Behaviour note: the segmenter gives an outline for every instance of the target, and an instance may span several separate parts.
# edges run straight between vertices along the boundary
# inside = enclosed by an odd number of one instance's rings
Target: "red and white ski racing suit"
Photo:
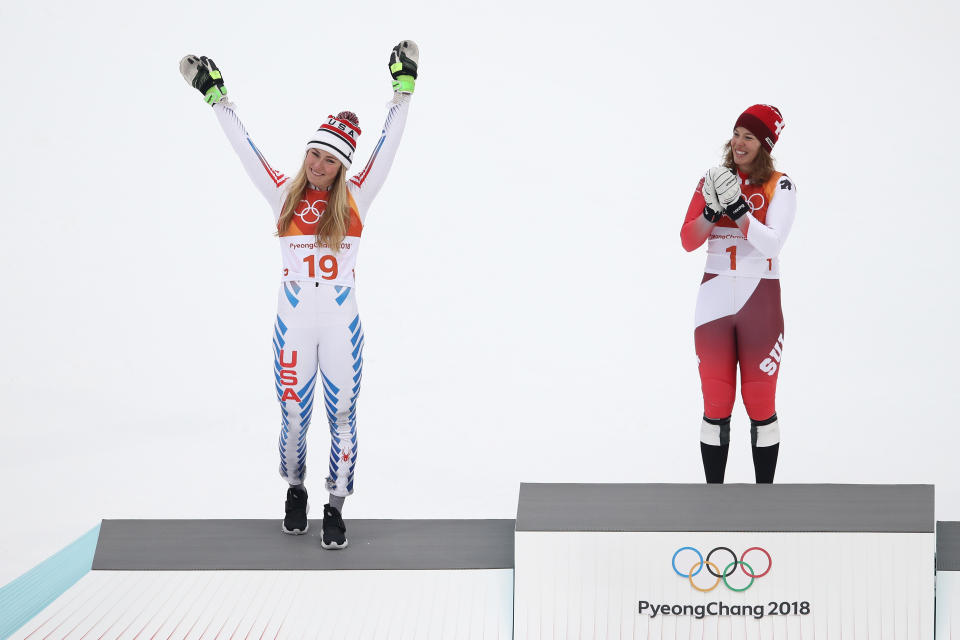
[[[794,221],[796,210],[796,186],[784,173],[775,172],[764,184],[752,184],[740,175],[742,192],[751,209],[740,222],[745,231],[725,215],[703,237],[701,224],[697,224],[705,206],[701,181],[691,200],[681,232],[681,242],[688,252],[707,242],[707,261],[696,304],[694,337],[704,402],[704,417],[716,420],[729,418],[734,404],[738,363],[741,377],[741,393],[745,408],[752,421],[766,421],[775,414],[775,397],[783,350],[784,328],[780,297],[780,268],[779,255]]]

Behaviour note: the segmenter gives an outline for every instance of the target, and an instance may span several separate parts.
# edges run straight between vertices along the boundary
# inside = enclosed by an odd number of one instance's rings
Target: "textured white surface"
[[[611,638],[768,640],[842,638],[852,640],[932,640],[934,620],[933,534],[812,533],[516,533],[515,628],[516,638],[596,639]],[[685,545],[698,548],[704,556],[716,546],[730,547],[738,556],[751,547],[762,546],[772,558],[771,570],[741,594],[729,589],[721,582],[710,592],[700,593],[670,567],[674,553]],[[698,621],[694,615],[650,616],[651,610],[639,614],[640,600],[653,604],[704,605],[713,602],[762,608],[763,616],[705,616]],[[770,603],[810,603],[810,615],[769,615]],[[755,551],[745,558],[757,575],[765,571],[763,555]],[[677,558],[688,572],[698,560],[694,553],[686,551]],[[715,580],[704,575],[695,577],[694,584],[707,589]],[[731,575],[729,581],[734,588],[747,587],[747,579]]]
[[[210,571],[130,572],[93,571],[12,636],[13,640],[102,638],[107,639],[162,638],[189,640],[212,638],[364,639],[484,640],[510,638],[512,618],[512,570],[479,570],[475,571],[345,571],[341,572],[253,571],[214,572]]]

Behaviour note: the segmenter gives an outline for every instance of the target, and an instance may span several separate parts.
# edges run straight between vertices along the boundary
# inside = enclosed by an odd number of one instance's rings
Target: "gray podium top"
[[[521,484],[516,531],[717,531],[934,533],[934,489],[933,485],[795,485],[783,484],[765,485],[743,484],[716,485],[694,484]]]
[[[960,522],[946,521],[938,521],[936,535],[936,571],[960,571]]]
[[[432,570],[455,569],[513,569],[514,520],[346,520],[349,546],[342,550],[323,550],[320,545],[320,521],[311,521],[307,535],[295,536],[282,534],[279,519],[265,520],[103,520],[92,566],[93,570]]]

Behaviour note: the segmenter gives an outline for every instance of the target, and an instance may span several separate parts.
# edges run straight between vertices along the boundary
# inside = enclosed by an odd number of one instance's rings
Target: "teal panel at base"
[[[5,640],[72,586],[90,571],[99,535],[99,524],[77,540],[46,560],[0,589],[0,640]]]

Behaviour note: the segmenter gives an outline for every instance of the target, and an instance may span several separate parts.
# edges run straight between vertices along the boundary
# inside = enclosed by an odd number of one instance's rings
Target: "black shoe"
[[[284,533],[295,535],[301,535],[306,533],[309,527],[307,516],[309,509],[307,491],[303,488],[296,488],[290,487],[287,492],[285,504],[285,517],[283,521],[282,528]]]
[[[345,525],[338,509],[325,503],[322,528],[321,546],[325,549],[341,549],[347,547],[348,543],[345,532]]]

